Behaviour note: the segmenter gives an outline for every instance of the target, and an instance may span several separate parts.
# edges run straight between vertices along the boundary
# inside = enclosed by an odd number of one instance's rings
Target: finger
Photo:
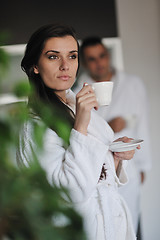
[[[121,142],[122,141],[126,143],[128,143],[132,141],[133,139],[134,138],[129,138],[125,136],[121,138]]]
[[[78,101],[81,102],[86,100],[92,98],[96,101],[96,97],[94,93],[89,92],[86,94],[84,94],[78,97]]]
[[[83,106],[86,108],[92,109],[93,108],[98,109],[98,103],[96,99],[94,98],[96,97],[88,97],[85,99],[86,100],[82,102]]]
[[[94,93],[89,93],[87,94],[86,94],[82,96],[78,97],[76,103],[77,101],[76,105],[77,103],[77,108],[79,108],[79,107],[83,109],[89,110],[93,108],[98,109],[98,103]]]
[[[93,108],[98,109],[98,103],[94,95],[90,94],[88,94],[88,96],[85,95],[81,97],[78,99],[77,100],[77,108],[81,107],[85,109],[86,109],[88,108],[88,104],[89,104],[89,109]]]
[[[124,136],[124,137],[119,138],[115,140],[115,142],[119,141],[123,141],[123,142],[128,140],[128,137]]]
[[[135,151],[136,150],[132,150],[130,151],[120,152],[116,152],[114,153],[116,157],[120,158],[122,160],[131,160],[129,159],[133,158]]]
[[[88,93],[89,92],[95,93],[94,92],[94,91],[91,85],[84,85],[82,89],[78,92],[77,96],[80,96]]]
[[[122,138],[122,141],[127,143],[132,142],[130,141],[134,139],[130,138],[129,138],[125,136],[125,137]]]
[[[82,87],[90,85],[86,82],[82,85],[84,86]]]

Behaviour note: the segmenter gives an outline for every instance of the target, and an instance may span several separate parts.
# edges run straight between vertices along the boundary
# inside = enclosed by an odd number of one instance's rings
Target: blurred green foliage
[[[4,75],[7,68],[9,64],[9,56],[1,47],[0,50],[0,84],[1,82],[3,74]]]
[[[61,197],[65,194],[69,199],[68,190],[51,186],[47,181],[45,172],[41,169],[35,156],[33,157],[31,167],[19,169],[15,163],[19,132],[22,126],[29,118],[29,114],[26,102],[20,102],[1,106],[0,107],[0,239],[4,239],[4,236],[9,239],[24,240],[48,240],[52,239],[57,240],[86,240],[83,228],[83,224],[82,219],[68,203]],[[54,118],[54,128],[67,144],[69,138],[70,128],[69,124],[64,121],[64,119],[60,119],[51,112],[49,108],[42,106],[40,108],[46,118],[46,122],[49,123]],[[39,147],[39,149],[43,149],[43,136],[46,128],[35,124],[34,127],[34,131],[35,141]],[[27,96],[32,90],[28,88],[28,84],[22,83],[15,87],[15,93],[18,97]],[[7,67],[7,56],[3,49],[0,49],[0,64],[4,67],[0,67],[0,76],[3,72]]]
[[[2,76],[4,75],[6,70],[9,65],[9,54],[2,49],[4,48],[1,48],[1,46],[3,46],[6,40],[9,36],[10,35],[6,32],[1,33],[3,32],[1,32],[0,34],[0,84],[1,82]]]

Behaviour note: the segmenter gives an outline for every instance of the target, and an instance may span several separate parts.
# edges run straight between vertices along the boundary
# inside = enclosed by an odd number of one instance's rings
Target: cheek
[[[49,87],[53,87],[53,86],[49,84],[53,83],[52,84],[55,82],[56,78],[54,72],[47,68],[43,68],[42,70],[41,68],[40,75],[41,77],[43,82]]]
[[[110,64],[108,59],[104,59],[103,64],[107,66],[109,66],[109,64]]]
[[[50,64],[42,64],[44,65],[40,65],[39,72],[42,78],[43,76],[45,78],[46,77],[50,77],[52,74],[53,76],[56,71],[57,67]]]
[[[96,65],[93,63],[89,63],[85,66],[90,70],[93,71],[94,70]]]
[[[95,63],[92,64],[90,69],[94,72],[96,72],[98,67],[100,67]]]
[[[41,69],[39,72],[43,80],[44,80],[48,77],[50,76],[50,72],[48,71],[46,70],[48,69],[43,68],[45,69]]]

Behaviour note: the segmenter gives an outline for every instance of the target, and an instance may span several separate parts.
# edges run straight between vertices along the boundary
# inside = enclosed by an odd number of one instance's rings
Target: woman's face
[[[57,95],[63,98],[64,100],[65,96],[65,90],[71,88],[75,80],[76,75],[78,66],[78,48],[76,40],[71,36],[66,36],[64,37],[54,37],[50,38],[46,41],[38,62],[38,64],[34,67],[34,71],[36,74],[40,74],[40,75],[46,86],[53,89]]]

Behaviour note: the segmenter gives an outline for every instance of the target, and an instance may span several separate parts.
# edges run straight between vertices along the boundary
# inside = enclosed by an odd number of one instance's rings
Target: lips
[[[65,81],[69,80],[71,77],[72,76],[66,75],[61,75],[63,76],[59,76],[57,77]]]

